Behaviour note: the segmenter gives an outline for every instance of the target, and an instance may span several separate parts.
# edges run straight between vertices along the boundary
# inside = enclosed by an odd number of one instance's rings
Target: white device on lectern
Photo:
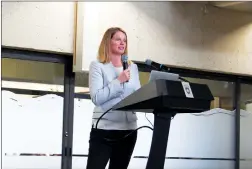
[[[179,79],[179,75],[177,74],[166,72],[159,71],[153,70],[152,70],[150,74],[149,81],[149,82],[161,79],[165,80],[178,81],[182,81]]]

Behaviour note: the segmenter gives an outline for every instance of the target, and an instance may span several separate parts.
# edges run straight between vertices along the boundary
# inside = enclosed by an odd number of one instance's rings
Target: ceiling
[[[234,10],[242,12],[251,12],[252,14],[252,1],[229,1],[231,2],[225,1],[210,1],[207,3],[216,7],[227,9]]]

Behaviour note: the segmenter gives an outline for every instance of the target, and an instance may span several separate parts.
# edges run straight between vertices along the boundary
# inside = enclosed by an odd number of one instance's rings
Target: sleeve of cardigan
[[[101,105],[107,101],[119,96],[123,91],[123,86],[117,78],[111,81],[108,85],[104,86],[103,83],[103,76],[100,63],[96,62],[92,62],[90,65],[89,70],[89,84],[90,94],[92,101],[96,106],[100,106]]]

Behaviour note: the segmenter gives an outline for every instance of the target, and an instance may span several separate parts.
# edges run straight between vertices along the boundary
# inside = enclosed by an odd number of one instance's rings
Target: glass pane
[[[219,81],[205,79],[193,78],[189,78],[187,77],[183,79],[185,79],[193,83],[206,84],[210,89],[214,97],[214,101],[211,104],[211,108],[219,108],[227,110],[233,110],[233,93],[234,87],[233,82]],[[148,72],[140,72],[140,80],[142,85],[148,83],[150,73]]]
[[[59,155],[61,154],[62,138],[63,102],[63,97],[53,94],[44,94],[49,91],[54,92],[63,92],[64,70],[64,66],[60,64],[44,62],[40,62],[12,59],[2,58],[2,134],[3,138],[2,142],[3,160],[3,168],[14,169],[31,169],[52,168],[59,169],[61,166],[61,158]],[[37,91],[35,96],[33,91]],[[39,94],[43,91],[43,95]]]
[[[85,99],[86,96],[89,96],[88,79],[88,72],[77,72],[75,76],[75,93],[78,94],[79,98],[75,98],[74,103],[74,124],[73,131],[74,129],[73,136],[73,157],[72,168],[85,168],[87,159],[88,149],[89,133],[91,129],[92,115],[93,110],[94,106],[91,100],[89,99]]]
[[[74,128],[73,141],[73,158],[72,167],[75,168],[85,168],[88,153],[89,143],[89,134],[91,130],[92,117],[92,113],[94,108],[94,106],[91,100],[89,99],[80,99],[76,98],[74,101],[74,107],[75,105],[74,112]]]
[[[89,76],[88,72],[76,72],[75,77],[75,93],[82,94],[87,94],[89,93],[88,84],[88,74]]]
[[[147,84],[149,82],[149,78],[150,74],[149,72],[139,72],[139,76],[141,85]]]
[[[234,128],[235,124],[233,106],[233,101],[234,85],[232,82],[193,78],[186,78],[185,79],[192,83],[207,84],[215,99],[211,103],[211,107],[209,111],[195,114],[187,113],[189,114],[179,114],[175,116],[174,120],[172,120],[171,129],[167,151],[167,156],[172,157],[180,157],[181,159],[168,160],[166,163],[167,167],[174,168],[190,168],[196,165],[200,168],[219,168],[228,169],[234,167],[233,157],[234,159]],[[191,160],[187,160],[186,158],[191,158]],[[201,160],[196,158],[204,158]]]
[[[252,84],[242,84],[241,87],[241,93],[240,97],[241,99],[240,104],[241,108],[240,127],[240,157],[242,160],[240,163],[240,168],[243,169],[251,168],[252,164],[252,146],[251,144],[252,140],[252,136],[251,132],[252,128]]]
[[[212,109],[216,108],[220,108],[225,110],[229,110],[232,111],[234,106],[233,105],[233,100],[234,86],[233,82],[220,81],[204,79],[192,78],[184,78],[187,80],[193,83],[204,84],[208,85],[208,86],[214,97],[214,101],[212,101],[211,106]]]
[[[226,169],[233,168],[234,164],[232,160],[234,157],[234,121],[233,101],[234,85],[232,82],[220,81],[195,78],[189,78],[185,77],[185,79],[193,83],[206,84],[212,92],[214,99],[211,104],[211,110],[197,114],[177,114],[172,121],[169,136],[169,143],[167,149],[166,157],[172,157],[176,159],[166,159],[165,168],[193,168],[197,165],[197,168],[224,168]],[[135,159],[135,163],[143,165],[147,162],[147,158],[151,141],[152,133],[147,130],[139,131],[138,143],[135,149],[135,155],[147,157],[144,159]],[[141,72],[140,75],[141,83],[144,84],[148,83],[149,76],[149,72]],[[142,125],[148,123],[145,117],[139,113],[140,117],[138,123]],[[147,114],[148,119],[153,123],[153,115]],[[199,160],[196,158],[210,158],[210,160]]]

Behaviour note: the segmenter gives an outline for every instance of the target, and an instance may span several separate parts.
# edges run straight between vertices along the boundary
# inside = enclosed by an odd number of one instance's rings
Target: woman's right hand
[[[122,72],[121,73],[118,77],[117,79],[121,82],[119,83],[123,83],[129,80],[130,78],[130,71],[131,70],[127,69]]]

